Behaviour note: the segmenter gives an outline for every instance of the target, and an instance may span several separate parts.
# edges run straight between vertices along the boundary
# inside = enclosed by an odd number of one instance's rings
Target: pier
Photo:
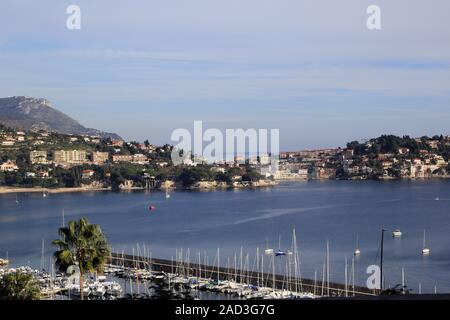
[[[365,287],[348,285],[331,282],[299,278],[291,276],[276,274],[269,272],[260,272],[243,269],[239,269],[232,267],[215,266],[198,263],[186,262],[130,255],[128,254],[112,253],[109,263],[119,266],[135,269],[142,269],[182,275],[189,277],[205,278],[217,281],[222,281],[231,280],[237,283],[243,283],[248,285],[263,286],[280,290],[287,290],[299,292],[309,292],[317,296],[351,297],[376,296],[375,292]]]

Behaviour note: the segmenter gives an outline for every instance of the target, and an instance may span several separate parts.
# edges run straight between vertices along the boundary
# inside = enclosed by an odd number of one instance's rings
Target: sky
[[[2,0],[0,4],[0,97],[22,95],[46,98],[57,108],[86,126],[117,133],[128,140],[149,140],[156,144],[169,143],[172,131],[178,128],[193,129],[193,120],[202,120],[205,128],[280,129],[280,150],[293,150],[344,146],[346,142],[388,134],[419,136],[450,133],[450,20],[447,16],[450,6],[449,0],[370,0],[189,0],[130,0],[126,1],[88,0]],[[66,28],[67,8],[71,3],[81,7],[81,30],[70,30]],[[374,4],[381,8],[381,30],[367,30],[367,7]]]

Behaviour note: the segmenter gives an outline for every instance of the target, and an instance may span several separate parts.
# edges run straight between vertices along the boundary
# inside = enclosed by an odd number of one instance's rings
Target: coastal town
[[[439,136],[415,138],[390,136],[386,135],[371,140],[350,142],[343,148],[297,151],[299,152],[281,152],[276,170],[271,167],[269,155],[265,154],[247,158],[236,156],[233,162],[208,163],[207,159],[195,156],[185,159],[182,164],[176,166],[171,163],[172,145],[156,146],[147,141],[143,142],[130,142],[97,136],[67,135],[41,130],[34,132],[0,127],[0,186],[6,188],[63,188],[106,189],[181,188],[201,189],[221,187],[244,187],[273,185],[278,181],[286,180],[355,179],[403,179],[449,178],[450,136]]]
[[[450,157],[450,136],[442,136],[411,138],[407,136],[401,137],[390,135],[385,135],[378,138],[360,142],[356,141],[351,142],[344,148],[313,150],[294,152],[285,152],[280,154],[280,168],[276,177],[280,179],[294,179],[298,178],[309,179],[342,179],[346,180],[353,179],[409,179],[448,178],[450,171],[449,161]]]

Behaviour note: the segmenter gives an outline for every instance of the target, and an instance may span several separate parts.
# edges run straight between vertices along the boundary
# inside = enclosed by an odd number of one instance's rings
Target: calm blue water
[[[101,225],[115,251],[130,251],[139,244],[141,251],[144,245],[151,248],[152,256],[171,259],[177,248],[190,249],[192,260],[196,259],[198,251],[209,256],[209,262],[213,263],[217,249],[220,246],[221,265],[226,265],[228,256],[232,265],[235,253],[239,254],[241,245],[252,261],[258,246],[262,251],[267,245],[278,250],[281,235],[281,249],[288,249],[291,244],[292,228],[296,227],[301,259],[301,270],[304,277],[313,278],[316,269],[320,280],[325,253],[326,241],[330,240],[331,264],[331,281],[344,281],[344,256],[351,260],[355,246],[355,239],[358,232],[362,254],[356,261],[356,279],[358,284],[365,284],[367,266],[378,262],[381,225],[390,230],[400,228],[403,233],[402,239],[393,239],[390,231],[386,233],[385,250],[385,264],[386,284],[394,285],[401,282],[401,267],[405,268],[407,284],[416,292],[420,281],[423,292],[432,292],[436,284],[438,292],[450,292],[450,180],[420,182],[398,181],[379,182],[371,181],[336,181],[288,183],[270,189],[203,192],[174,192],[168,201],[161,192],[147,193],[143,192],[121,193],[104,192],[59,194],[52,194],[45,198],[40,194],[19,194],[20,205],[15,204],[15,194],[0,195],[0,256],[8,255],[15,265],[32,263],[39,268],[41,257],[41,240],[45,241],[48,262],[52,249],[49,242],[57,237],[57,229],[60,225],[64,208],[66,221],[84,216],[88,217],[90,221]],[[427,229],[427,242],[432,254],[428,257],[421,256],[423,229]],[[154,203],[156,210],[149,212],[147,207]],[[276,265],[284,265],[279,260]]]

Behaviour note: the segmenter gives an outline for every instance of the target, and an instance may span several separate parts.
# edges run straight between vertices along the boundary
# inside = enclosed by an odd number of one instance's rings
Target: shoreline
[[[170,190],[195,191],[211,191],[229,189],[255,189],[269,187],[275,187],[280,184],[292,182],[330,181],[377,181],[381,182],[396,181],[412,181],[410,182],[421,181],[446,180],[450,178],[450,176],[440,176],[442,177],[418,178],[407,178],[401,179],[397,178],[387,179],[342,179],[344,180],[336,179],[278,179],[270,183],[257,183],[253,185],[243,185],[225,186],[221,185],[207,186],[199,186],[184,188],[178,186],[174,186],[167,188],[163,188],[165,187],[150,189],[151,190],[159,191]],[[0,186],[0,194],[23,193],[42,193],[55,194],[77,192],[94,192],[113,191],[111,187],[96,188],[78,187],[42,188],[44,187],[18,187]],[[143,187],[132,187],[130,188],[123,188],[117,191],[119,192],[136,191],[148,190]]]
[[[80,192],[101,191],[111,191],[111,188],[90,188],[80,187],[48,188],[36,187],[38,188],[32,187],[0,187],[0,194],[21,193],[43,193],[45,192],[51,194],[65,193],[74,192]]]
[[[113,191],[111,187],[101,188],[72,187],[53,188],[32,187],[0,187],[0,194],[25,193],[40,193],[57,194],[61,193],[82,192],[92,192],[109,191]],[[251,189],[269,187],[273,187],[279,184],[275,183],[263,183],[261,184],[252,185],[246,186],[242,185],[236,186],[228,186],[192,187],[188,188],[176,187],[167,188],[169,190],[196,191],[211,191],[229,189]],[[122,188],[116,191],[119,192],[142,191],[146,190],[163,191],[167,189],[165,188],[159,188],[147,189],[143,187],[132,187],[128,188]]]

